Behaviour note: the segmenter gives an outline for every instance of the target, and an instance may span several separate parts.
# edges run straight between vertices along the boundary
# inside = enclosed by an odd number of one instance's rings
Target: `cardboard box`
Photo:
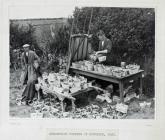
[[[117,104],[116,107],[116,111],[124,113],[127,113],[128,107],[129,106],[121,103],[119,104]]]

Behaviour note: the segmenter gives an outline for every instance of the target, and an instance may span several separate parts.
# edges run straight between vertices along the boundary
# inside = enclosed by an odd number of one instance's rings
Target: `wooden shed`
[[[92,51],[92,47],[90,41],[90,35],[86,34],[73,34],[75,35],[71,35],[71,37],[69,47],[69,61],[67,69],[67,74],[69,71],[69,70],[71,63],[76,61],[85,60],[89,58],[89,55]]]

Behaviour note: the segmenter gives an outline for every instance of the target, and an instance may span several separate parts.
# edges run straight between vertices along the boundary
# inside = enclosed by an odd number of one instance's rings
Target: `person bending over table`
[[[99,61],[105,64],[109,64],[110,54],[112,48],[112,44],[111,40],[106,37],[104,31],[100,30],[97,34],[97,36],[99,40],[99,44],[98,51],[95,52],[95,53],[97,57],[98,60],[100,58],[101,60]]]

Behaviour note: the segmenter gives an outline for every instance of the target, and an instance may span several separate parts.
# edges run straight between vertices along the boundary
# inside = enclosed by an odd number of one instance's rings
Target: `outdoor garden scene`
[[[11,118],[60,118],[83,119],[154,119],[155,111],[155,21],[155,12],[153,8],[139,8],[83,7],[74,7],[73,14],[66,17],[59,18],[29,19],[10,19],[10,42],[9,46],[10,50],[10,78],[9,113]]]

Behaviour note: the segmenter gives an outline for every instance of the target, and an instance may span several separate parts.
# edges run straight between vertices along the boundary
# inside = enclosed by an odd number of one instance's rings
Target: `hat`
[[[29,47],[31,45],[27,44],[25,44],[24,43],[23,48]]]

